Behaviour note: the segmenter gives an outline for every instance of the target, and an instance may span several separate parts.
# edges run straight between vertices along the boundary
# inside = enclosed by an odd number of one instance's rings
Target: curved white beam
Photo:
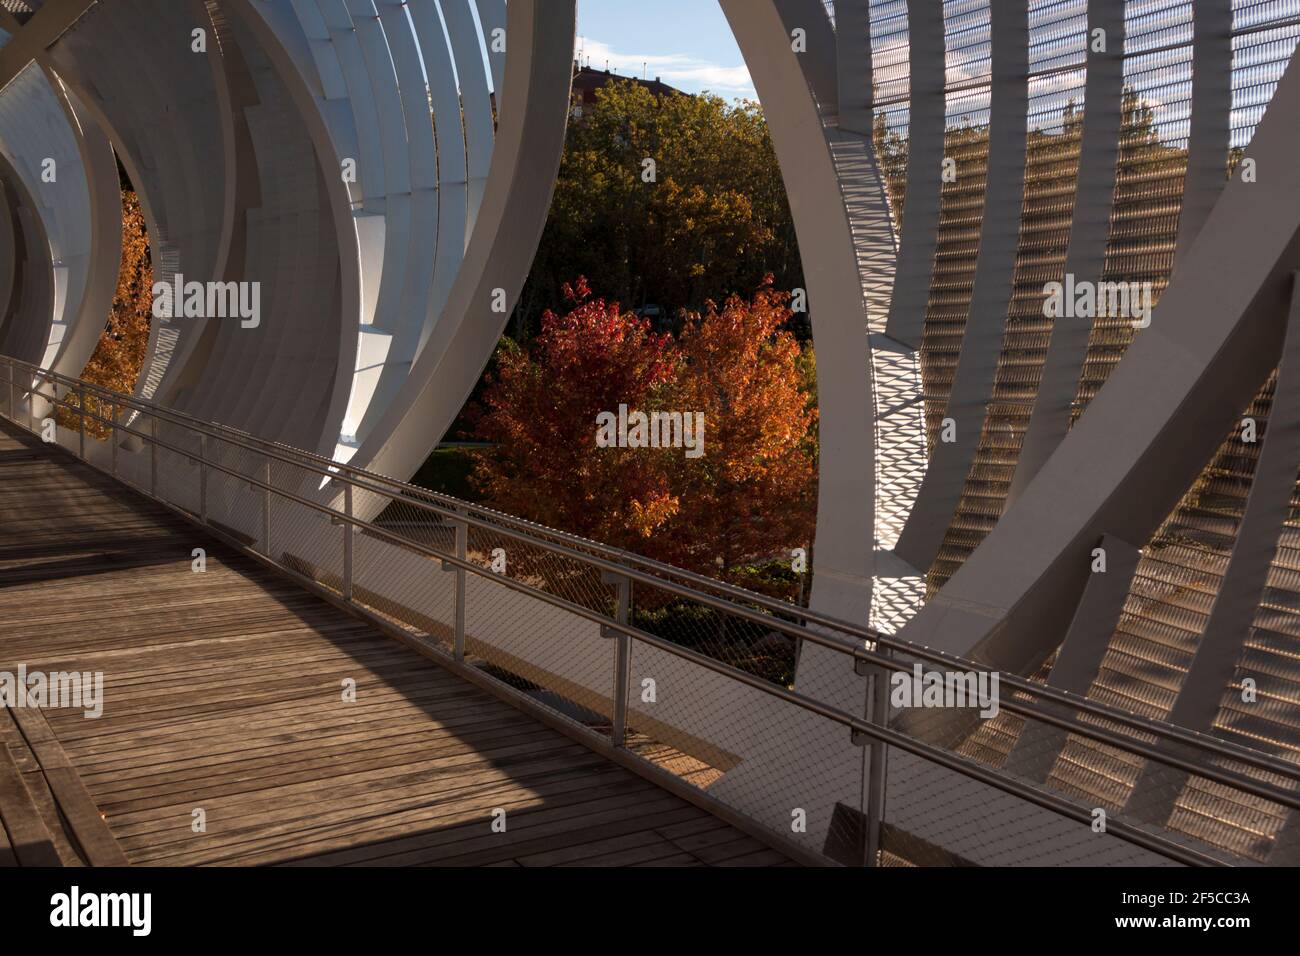
[[[1274,172],[1254,183],[1229,182],[1153,314],[1151,326],[1139,337],[1089,408],[997,526],[949,582],[902,632],[904,637],[945,650],[974,656],[992,665],[1025,674],[1055,648],[1089,572],[1091,549],[1104,532],[1129,541],[1146,541],[1192,481],[1276,362],[1290,294],[1291,274],[1300,264],[1300,170],[1287,160],[1300,149],[1300,127],[1293,120],[1300,108],[1300,68],[1291,62],[1254,137],[1251,154]]]
[[[48,48],[49,62],[111,139],[140,196],[149,230],[155,281],[170,281],[178,272],[200,281],[210,281],[223,270],[228,229],[227,204],[232,201],[226,173],[229,145],[225,140],[213,69],[207,58],[191,51],[191,32],[201,26],[190,4],[149,0],[121,0],[94,5]],[[156,320],[136,393],[170,402],[174,386],[165,379],[181,372],[204,331],[204,319]],[[152,69],[137,69],[145,61]]]
[[[1231,130],[1233,59],[1232,42],[1233,0],[1197,0],[1193,7],[1192,90],[1189,124],[1188,163],[1178,224],[1175,266],[1182,261],[1206,220],[1225,184]]]
[[[122,210],[120,180],[116,158],[107,136],[72,90],[67,89],[52,70],[46,72],[59,95],[60,102],[76,137],[79,159],[88,192],[88,268],[78,312],[71,320],[58,349],[48,359],[47,366],[62,374],[79,376],[96,349],[106,321],[112,309],[120,268],[122,240]]]
[[[231,90],[232,117],[242,159],[235,186],[240,223],[224,279],[258,284],[261,315],[251,328],[237,320],[221,319],[215,323],[210,352],[185,398],[188,411],[271,439],[331,453],[340,418],[338,369],[355,344],[355,326],[344,322],[338,226],[326,177],[342,177],[321,163],[310,133],[280,73],[243,16],[228,17],[222,25],[222,83]],[[228,387],[229,369],[240,368],[249,385],[241,390]],[[329,443],[321,436],[332,430]]]
[[[908,144],[905,209],[897,269],[885,334],[914,350],[920,346],[932,278],[939,225],[945,128],[944,27],[942,0],[908,0],[909,99],[908,104]]]
[[[1078,174],[1064,272],[1079,281],[1100,282],[1103,276],[1116,188],[1122,113],[1124,0],[1090,0],[1088,7],[1088,30],[1101,29],[1108,40],[1103,50],[1090,43],[1087,54],[1083,125]],[[1023,440],[1007,503],[1014,501],[1069,429],[1079,379],[1087,353],[1091,324],[1081,319],[1057,321],[1052,328],[1037,395]]]
[[[38,362],[46,348],[55,299],[55,285],[50,248],[37,202],[28,191],[21,176],[0,153],[0,181],[3,185],[8,214],[12,216],[14,245],[17,254],[13,274],[13,288],[7,309],[0,319],[0,352],[34,364]]]
[[[990,5],[991,65],[988,177],[974,280],[954,381],[945,406],[945,417],[954,422],[954,441],[940,443],[931,450],[929,466],[908,519],[894,550],[913,567],[926,571],[933,564],[955,512],[974,459],[992,392],[1010,299],[1020,233],[1027,143],[1028,84],[1028,10],[1026,0],[1000,0]]]
[[[0,148],[34,200],[48,244],[55,293],[50,314],[26,319],[46,326],[46,342],[37,364],[79,374],[96,344],[111,307],[120,250],[120,208],[116,164],[107,141],[91,117],[75,113],[70,94],[39,63],[32,63],[0,93]]]
[[[819,426],[820,447],[814,602],[819,609],[852,620],[867,620],[871,605],[874,564],[873,451],[867,317],[852,231],[838,182],[832,150],[825,130],[828,116],[834,116],[834,36],[817,3],[800,9],[740,0],[720,1],[754,80],[782,169],[800,249],[818,358]],[[799,55],[791,50],[790,29],[805,28],[813,52]],[[801,58],[828,68],[805,75]]]
[[[387,474],[404,477],[414,473],[454,419],[490,357],[524,281],[544,225],[563,146],[572,69],[571,57],[575,20],[573,0],[542,4],[536,0],[515,0],[508,7],[509,56],[506,65],[501,116],[487,187],[463,262],[444,311],[394,402],[387,408],[353,459],[357,464]],[[492,310],[498,288],[505,292],[505,312]]]

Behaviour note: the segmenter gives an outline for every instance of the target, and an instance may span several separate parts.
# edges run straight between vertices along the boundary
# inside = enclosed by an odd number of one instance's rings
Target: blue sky
[[[619,74],[641,76],[644,68],[650,78],[656,77],[690,94],[708,90],[729,100],[735,97],[757,98],[742,57],[716,0],[578,0],[578,49],[585,50],[584,62],[597,69],[608,67]]]

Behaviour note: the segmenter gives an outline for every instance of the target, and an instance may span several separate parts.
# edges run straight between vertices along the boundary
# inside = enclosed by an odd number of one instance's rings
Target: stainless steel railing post
[[[868,775],[865,796],[866,843],[865,866],[878,866],[882,842],[882,832],[884,813],[887,748],[883,741],[876,739],[868,747]],[[888,720],[889,673],[879,667],[873,668],[869,677],[868,720],[879,728],[885,726]],[[889,649],[881,648],[883,654],[893,656]]]
[[[628,696],[630,687],[631,649],[631,636],[623,630],[602,626],[602,636],[614,638],[615,642],[615,665],[613,685],[613,710],[611,730],[611,742],[615,747],[623,748],[626,740]],[[629,624],[632,598],[632,581],[629,577],[605,571],[602,575],[602,582],[615,585],[616,591],[615,621],[625,627]]]
[[[262,515],[262,536],[266,557],[272,557],[271,542],[271,521],[272,493],[270,488],[271,482],[271,461],[269,457],[264,459],[263,473],[263,482],[265,486],[263,490]]]
[[[158,419],[155,414],[151,419],[150,475],[150,494],[157,498],[157,479]]]
[[[344,483],[345,513],[346,519],[343,530],[344,538],[343,574],[342,593],[343,600],[350,602],[353,600],[354,548],[354,528],[352,523],[353,513],[353,487],[351,483]]]
[[[453,655],[455,660],[463,662],[465,655],[466,586],[466,572],[463,565],[453,563],[443,559],[442,564],[442,571],[454,573],[453,610]],[[451,518],[454,530],[454,557],[462,563],[466,560],[467,553],[468,525],[467,521]],[[456,508],[457,514],[463,513],[461,509]]]
[[[84,386],[79,385],[77,390],[78,394],[79,414],[79,456],[84,462],[86,459],[85,440],[86,434],[86,422],[85,418],[86,410],[86,396]]]
[[[465,634],[467,583],[466,572],[463,567],[457,567],[455,573],[455,607],[453,649],[454,656],[457,661],[463,661],[465,656]],[[468,526],[465,522],[457,522],[455,526],[455,556],[462,561],[466,560],[467,552]]]
[[[117,425],[117,419],[120,407],[115,400],[112,405],[112,410],[109,416],[110,433],[111,455],[111,468],[110,472],[113,477],[117,477],[118,451],[118,444],[116,435]]]
[[[200,431],[199,442],[200,492],[200,518],[202,523],[207,524],[207,473],[206,434]]]

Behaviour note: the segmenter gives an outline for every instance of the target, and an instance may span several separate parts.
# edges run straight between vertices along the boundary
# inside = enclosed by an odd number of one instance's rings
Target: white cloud
[[[727,98],[738,97],[758,99],[747,69],[744,65],[729,66],[681,54],[649,54],[618,50],[598,40],[583,37],[575,50],[581,51],[584,65],[603,70],[607,65],[611,71],[627,76],[642,76],[644,71],[649,78],[659,77],[663,82],[691,93],[706,90]]]

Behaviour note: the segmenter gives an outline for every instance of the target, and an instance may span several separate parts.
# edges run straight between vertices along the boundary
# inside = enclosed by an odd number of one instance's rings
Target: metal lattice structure
[[[1299,757],[1300,674],[1289,661],[1297,640],[1289,577],[1297,460],[1284,437],[1259,440],[1257,428],[1281,415],[1292,293],[1295,186],[1289,175],[1254,176],[1262,162],[1285,162],[1297,77],[1288,68],[1300,29],[1296,4],[1149,2],[838,2],[828,12],[812,2],[773,0],[761,27],[739,3],[725,4],[788,162],[792,209],[825,239],[841,227],[855,236],[857,271],[802,243],[824,268],[809,276],[811,300],[826,302],[838,282],[846,302],[860,283],[860,311],[813,312],[814,338],[872,343],[849,389],[822,381],[821,410],[834,421],[872,391],[877,455],[897,455],[873,487],[848,476],[873,470],[847,458],[823,458],[819,571],[860,583],[857,601],[814,586],[813,606],[844,614],[871,602],[874,622],[908,640],[949,650],[1069,691],[1294,761]],[[976,730],[929,726],[984,762],[1143,819],[1206,839],[1256,861],[1288,859],[1285,811],[1228,798],[1209,785],[1031,726],[996,720]],[[986,843],[924,808],[950,785],[932,769],[914,772],[895,755],[889,763],[887,805],[940,845],[981,857]],[[1145,283],[1156,306],[1147,327],[1114,312],[1053,320],[1043,307],[1048,283]],[[831,166],[846,125],[861,136],[861,110],[875,116],[876,163],[823,174],[828,212],[810,206],[815,165],[807,156],[810,127],[818,122]],[[830,528],[829,521],[870,501],[877,521],[871,558],[824,546],[825,536],[872,540],[857,528]],[[787,55],[791,32],[811,22],[830,23],[834,36]],[[894,258],[884,236],[864,255],[866,228],[888,214],[898,226]],[[799,680],[819,680],[818,662],[801,660]],[[1103,577],[1089,563],[1099,547],[1111,562]],[[896,409],[924,406],[924,421],[903,419]],[[893,295],[873,303],[870,289],[890,282]],[[889,210],[860,203],[866,193],[881,198]],[[1267,218],[1275,233],[1246,225]]]
[[[721,0],[764,107],[796,221],[817,356],[821,462],[811,609],[795,609],[403,485],[450,426],[489,358],[522,285],[546,218],[568,116],[575,9],[569,0],[53,0],[2,5],[0,60],[0,336],[7,417],[33,427],[49,413],[80,418],[59,440],[87,460],[374,618],[427,638],[445,653],[707,791],[712,799],[788,840],[792,811],[807,818],[792,840],[814,858],[998,864],[1294,863],[1300,829],[1300,529],[1297,272],[1300,268],[1300,76],[1290,62],[1300,34],[1300,1],[1278,0]],[[117,156],[140,194],[158,280],[258,284],[265,319],[248,327],[211,316],[160,316],[135,396],[92,392],[108,416],[89,411],[79,378],[111,303],[120,245]],[[886,683],[915,666],[1002,674],[1005,708],[994,719],[889,706]],[[1148,322],[1108,307],[1065,318],[1045,310],[1048,286],[1077,281],[1150,293]],[[655,610],[677,601],[722,640],[689,648],[656,630]],[[497,579],[482,569],[508,544],[515,570]],[[653,708],[634,692],[648,678],[663,691]],[[1115,822],[1100,836],[1086,822],[1100,809]]]

